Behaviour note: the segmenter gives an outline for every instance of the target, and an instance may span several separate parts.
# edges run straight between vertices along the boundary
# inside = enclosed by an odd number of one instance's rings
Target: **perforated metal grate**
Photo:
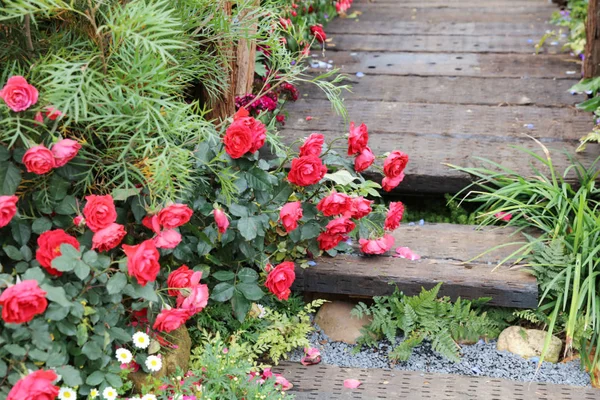
[[[600,400],[600,390],[570,386],[535,383],[526,383],[486,377],[473,377],[458,375],[423,373],[408,371],[392,370],[344,368],[320,364],[306,367],[295,363],[283,363],[276,369],[295,385],[292,391],[297,400],[378,399],[400,399],[419,400],[423,399],[450,400],[476,399],[485,400]],[[350,378],[357,379],[363,383],[359,388],[354,390],[346,389],[343,385],[343,381]]]

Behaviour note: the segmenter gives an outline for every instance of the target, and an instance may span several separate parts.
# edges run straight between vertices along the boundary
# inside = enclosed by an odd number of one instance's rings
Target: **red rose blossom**
[[[168,249],[174,249],[181,242],[182,238],[181,234],[177,231],[173,229],[167,229],[169,230],[164,230],[157,234],[153,239],[154,244],[157,248]]]
[[[369,137],[367,127],[363,122],[359,127],[355,127],[355,123],[351,121],[350,126],[350,133],[348,139],[348,155],[350,156],[355,154],[360,153],[367,147]]]
[[[95,232],[92,238],[92,249],[97,250],[100,252],[108,251],[118,246],[126,235],[127,233],[125,230],[123,225],[115,223],[111,223],[108,227],[99,230]]]
[[[288,181],[299,186],[307,186],[318,183],[324,176],[327,172],[327,168],[319,157],[313,156],[303,156],[292,160],[291,164],[291,168],[288,174]]]
[[[280,300],[287,300],[291,292],[290,288],[295,279],[295,268],[293,262],[286,261],[278,265],[269,272],[265,285],[271,293],[272,293]]]
[[[6,288],[0,295],[0,306],[2,306],[2,319],[7,323],[21,324],[31,321],[36,315],[44,313],[47,307],[46,292],[40,288],[36,280],[26,280]]]
[[[354,164],[355,171],[358,173],[363,171],[369,168],[373,164],[375,157],[371,150],[367,145],[358,155],[355,159]]]
[[[191,316],[189,310],[183,309],[163,309],[156,318],[155,322],[152,329],[168,333],[178,328],[182,325],[184,325]]]
[[[343,235],[332,235],[326,231],[321,233],[317,238],[318,243],[321,250],[330,250],[336,247],[343,239]]]
[[[344,193],[339,193],[334,191],[329,195],[320,200],[320,201],[317,205],[317,209],[322,212],[324,216],[328,216],[339,215],[344,214],[350,212],[352,204],[352,198]]]
[[[38,145],[28,149],[25,153],[22,160],[28,172],[31,172],[39,175],[46,174],[56,167],[56,164],[54,156],[50,150],[43,145]]]
[[[6,400],[55,400],[59,393],[59,387],[54,385],[53,382],[58,380],[57,374],[51,370],[37,370],[22,378],[13,386],[7,396]]]
[[[261,122],[252,117],[249,116],[249,112],[243,107],[242,107],[234,114],[233,118],[235,123],[242,123],[248,127],[251,133],[251,145],[248,151],[249,153],[253,153],[259,150],[264,144],[266,140],[266,126]]]
[[[237,120],[233,122],[227,129],[223,141],[225,146],[225,150],[230,157],[234,159],[240,158],[245,154],[249,152],[253,145],[253,136],[249,127],[242,121]]]
[[[129,275],[135,277],[140,285],[144,286],[149,282],[155,281],[160,269],[160,265],[158,261],[160,256],[158,251],[152,240],[147,240],[136,246],[123,245],[122,247],[127,257],[127,267]]]
[[[286,232],[290,232],[298,227],[298,221],[303,217],[303,212],[300,200],[295,202],[289,202],[283,206],[280,212],[280,220],[285,228]]]
[[[388,192],[392,190],[398,186],[403,180],[405,176],[403,172],[399,177],[395,178],[384,177],[382,181],[382,188],[386,191]]]
[[[409,156],[401,151],[395,150],[388,155],[384,162],[383,170],[385,176],[393,180],[401,176],[406,166],[409,161]]]
[[[350,216],[355,219],[359,219],[369,214],[372,210],[371,205],[373,201],[368,200],[361,196],[352,198],[352,203],[350,212]]]
[[[315,37],[318,42],[323,43],[324,43],[326,39],[326,35],[323,29],[321,24],[318,24],[311,26],[310,29],[311,34]]]
[[[303,145],[300,148],[299,156],[314,156],[319,157],[322,151],[322,147],[324,143],[324,136],[319,133],[312,133],[305,141]]]
[[[160,232],[161,228],[159,220],[158,215],[146,215],[142,220],[142,225],[158,234]]]
[[[59,110],[52,106],[48,106],[47,108],[46,106],[46,117],[51,120],[53,121],[57,119],[59,117],[63,115],[63,113]]]
[[[398,228],[403,217],[404,207],[403,203],[399,202],[391,202],[389,205],[389,209],[386,217],[384,225],[384,229],[391,231]]]
[[[21,76],[11,76],[8,80],[5,86],[0,91],[0,96],[11,110],[15,112],[18,112],[26,110],[37,102],[39,93],[35,87],[29,84],[25,78]]]
[[[14,196],[0,196],[0,228],[8,225],[16,213],[17,209],[16,204],[18,200],[18,197],[13,195]]]
[[[61,255],[60,246],[63,244],[70,244],[79,251],[80,246],[79,243],[75,237],[68,235],[63,229],[57,229],[42,233],[37,240],[38,248],[36,252],[36,259],[40,264],[50,274],[56,276],[61,276],[62,272],[57,270],[50,265],[53,259]]]
[[[63,139],[58,142],[52,146],[51,151],[54,156],[55,160],[56,167],[60,167],[66,164],[76,156],[81,146],[78,142],[70,139]]]
[[[346,217],[340,217],[332,220],[327,224],[326,228],[326,232],[330,235],[339,235],[344,236],[351,232],[355,227],[355,223]]]
[[[158,221],[161,226],[165,229],[171,229],[176,228],[185,224],[189,222],[193,213],[191,208],[184,204],[172,204],[162,209],[158,214]]]
[[[226,214],[220,209],[219,208],[215,208],[213,214],[214,212],[214,217],[219,233],[224,234],[226,231],[230,223],[228,218]]]
[[[116,207],[115,209],[114,201],[111,195],[98,196],[96,195],[90,195],[86,197],[87,202],[83,210],[83,214],[85,218],[87,226],[94,232],[98,231],[109,226],[115,222],[117,218]]]
[[[200,271],[196,272],[192,270],[191,271],[187,265],[183,265],[170,273],[167,279],[168,293],[171,296],[175,297],[179,295],[181,291],[177,289],[191,288],[199,284],[202,276],[202,272]]]
[[[190,293],[186,296],[178,295],[177,300],[177,307],[189,311],[190,315],[193,315],[203,310],[206,306],[208,302],[209,296],[209,290],[207,284],[197,284],[191,289]]]
[[[363,239],[359,240],[360,247],[362,252],[366,254],[383,254],[389,250],[390,250],[394,243],[394,237],[386,233],[384,236],[378,239],[371,240]]]

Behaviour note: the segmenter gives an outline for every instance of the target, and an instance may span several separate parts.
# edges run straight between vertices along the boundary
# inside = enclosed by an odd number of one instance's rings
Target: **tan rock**
[[[182,326],[176,330],[163,336],[167,341],[177,346],[176,350],[163,347],[160,352],[162,355],[162,366],[161,370],[150,375],[145,373],[141,370],[129,374],[128,379],[132,380],[134,392],[141,392],[142,386],[148,383],[148,378],[161,380],[164,377],[176,373],[178,367],[185,373],[188,369],[188,365],[191,352],[191,339],[186,327]]]
[[[360,329],[371,322],[371,318],[366,316],[361,319],[353,318],[350,313],[355,305],[351,303],[340,301],[325,303],[319,310],[315,318],[315,322],[331,340],[344,342],[348,344],[356,344],[356,341],[361,335]]]
[[[508,351],[526,358],[537,357],[541,356],[547,332],[541,330],[531,329],[527,329],[517,326],[512,326],[504,330],[499,336],[497,344],[497,350],[502,351]],[[553,335],[548,350],[543,360],[545,361],[556,363],[559,359],[560,352],[562,348],[562,341]]]

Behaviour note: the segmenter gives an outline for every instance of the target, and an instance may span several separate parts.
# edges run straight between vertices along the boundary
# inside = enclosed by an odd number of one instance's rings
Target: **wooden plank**
[[[397,35],[443,35],[452,36],[456,35],[489,36],[525,36],[535,41],[542,37],[549,30],[556,29],[556,26],[547,23],[531,22],[526,23],[506,22],[460,22],[444,21],[433,23],[427,23],[411,21],[379,21],[375,23],[362,19],[353,20],[341,19],[336,19],[326,27],[327,34],[343,33]]]
[[[548,55],[512,54],[508,55],[498,54],[452,53],[418,53],[396,52],[376,54],[361,52],[352,53],[346,52],[329,52],[324,59],[327,61],[331,60],[334,67],[340,68],[343,73],[354,74],[358,72],[373,75],[453,76],[464,76],[506,78],[519,78],[523,77],[534,78],[571,79],[579,73],[580,67],[574,59],[567,55]],[[313,54],[313,58],[317,59],[321,55]]]
[[[495,265],[504,256],[515,250],[514,246],[504,247],[478,261],[469,261],[482,252],[500,245],[524,240],[509,229],[485,228],[479,232],[472,226],[445,224],[432,224],[416,227],[403,226],[394,232],[396,240],[395,246],[407,246],[422,257],[418,262],[387,256],[338,256],[334,258],[322,257],[318,259],[316,265],[305,270],[298,267],[296,280],[293,289],[311,292],[342,294],[360,296],[373,296],[391,294],[395,288],[387,284],[394,281],[404,293],[411,295],[418,294],[423,286],[428,289],[440,282],[444,282],[440,294],[455,299],[459,297],[471,299],[482,297],[492,297],[491,304],[510,307],[529,308],[537,306],[537,283],[532,275],[521,269],[510,269],[505,265],[492,272]]]
[[[574,109],[562,108],[521,107],[517,106],[497,107],[478,105],[433,104],[419,104],[378,101],[347,101],[345,103],[349,115],[354,119],[359,119],[367,123],[371,131],[378,133],[392,133],[398,136],[407,133],[453,137],[485,139],[492,136],[496,140],[506,138],[523,138],[526,133],[546,142],[559,141],[576,141],[594,127],[588,114]],[[300,130],[330,132],[345,132],[347,126],[342,117],[334,115],[327,100],[309,100],[301,99],[286,109],[297,118],[290,118],[285,127],[294,130]],[[311,121],[306,121],[306,116],[312,116]]]
[[[354,10],[359,6],[368,5],[374,6],[381,5],[393,5],[399,8],[466,8],[489,7],[545,7],[551,10],[556,10],[556,7],[551,4],[546,0],[405,0],[401,1],[397,0],[354,0],[353,4]],[[348,12],[351,13],[353,9]]]
[[[600,75],[600,0],[589,0],[586,25],[586,38],[585,57],[583,65],[583,74],[585,78],[592,78]]]
[[[352,92],[345,92],[343,96],[346,100],[355,100],[423,103],[496,105],[526,105],[551,106],[555,107],[572,106],[586,99],[585,95],[572,95],[567,90],[579,80],[553,80],[532,78],[528,79],[510,78],[486,79],[467,77],[431,77],[367,75],[361,78],[349,75],[345,83],[352,85]],[[313,84],[300,87],[301,94],[309,99],[326,99],[325,93]]]
[[[328,49],[338,51],[366,51],[389,52],[426,52],[449,53],[524,53],[531,54],[535,52],[535,44],[533,40],[522,37],[508,36],[452,36],[436,35],[426,36],[404,35],[399,36],[354,34],[337,34],[328,36],[333,40],[327,43]],[[553,46],[548,44],[541,49],[540,53],[556,54],[560,51],[561,47],[557,45]]]

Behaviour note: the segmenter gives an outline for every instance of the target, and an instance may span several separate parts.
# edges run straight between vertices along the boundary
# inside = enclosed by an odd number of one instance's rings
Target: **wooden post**
[[[588,8],[588,12],[586,24],[586,37],[585,58],[583,64],[583,78],[592,78],[600,75],[600,0],[589,0]]]

